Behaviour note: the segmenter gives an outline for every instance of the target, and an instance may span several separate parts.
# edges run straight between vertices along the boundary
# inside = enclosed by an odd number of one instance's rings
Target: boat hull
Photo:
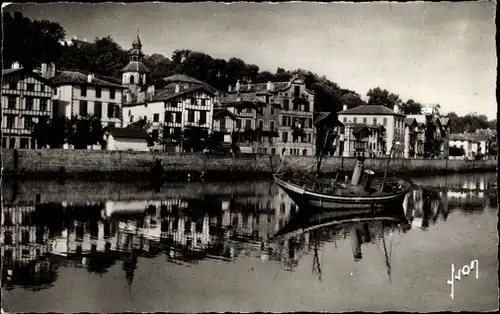
[[[398,207],[402,205],[405,196],[409,191],[411,186],[402,189],[396,193],[388,195],[374,196],[341,196],[327,195],[311,191],[292,183],[286,181],[276,176],[274,178],[277,185],[284,190],[287,194],[299,207],[317,210],[341,210],[352,211],[353,209],[362,210],[381,210],[387,208]]]

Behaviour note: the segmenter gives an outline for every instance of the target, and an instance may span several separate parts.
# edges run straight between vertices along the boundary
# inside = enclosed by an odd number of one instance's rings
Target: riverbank
[[[226,155],[193,153],[185,154],[168,154],[164,153],[87,150],[64,150],[60,149],[28,150],[18,150],[16,158],[12,149],[2,149],[3,176],[14,178],[18,177],[35,179],[51,177],[126,181],[139,178],[149,178],[152,166],[156,160],[160,160],[167,174],[173,181],[186,179],[189,173],[194,179],[202,173],[205,179],[218,179],[223,180],[242,179],[260,177],[268,177],[279,168],[281,171],[302,173],[314,170],[315,157],[303,156],[286,156],[282,162],[279,155],[243,155],[236,157]],[[497,160],[482,160],[478,161],[450,160],[397,159],[392,159],[389,168],[392,173],[416,176],[428,174],[440,174],[462,172],[480,172],[495,171],[497,164]],[[337,172],[352,171],[357,158],[335,157],[325,157],[322,164],[322,171],[326,176]],[[365,160],[365,169],[370,169],[380,175],[386,168],[387,160],[380,158],[370,158]]]

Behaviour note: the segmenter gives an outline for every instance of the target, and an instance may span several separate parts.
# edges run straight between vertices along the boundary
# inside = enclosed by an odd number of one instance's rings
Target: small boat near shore
[[[364,157],[358,157],[353,171],[351,181],[347,176],[343,182],[338,181],[336,177],[329,185],[318,184],[318,179],[320,172],[323,155],[329,139],[329,131],[325,139],[325,143],[317,161],[317,169],[315,179],[311,180],[312,184],[308,184],[307,179],[301,180],[277,174],[274,175],[274,181],[299,207],[315,210],[336,210],[367,209],[376,210],[396,206],[401,206],[407,193],[412,189],[413,184],[409,181],[401,180],[388,182],[386,178],[390,160],[395,144],[400,144],[395,142],[393,144],[387,160],[387,165],[383,179],[380,183],[373,181],[374,172],[370,170],[364,170]]]

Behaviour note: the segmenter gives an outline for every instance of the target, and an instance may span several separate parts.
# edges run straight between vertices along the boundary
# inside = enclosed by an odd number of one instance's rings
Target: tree
[[[347,105],[348,109],[360,106],[360,105],[364,105],[367,103],[363,100],[362,100],[360,95],[354,92],[350,91],[348,92],[347,92],[341,96],[341,101],[342,105]]]
[[[422,106],[420,103],[416,102],[415,102],[411,99],[404,103],[402,103],[401,108],[402,113],[409,115],[410,114],[421,114],[422,112]]]
[[[65,32],[62,26],[58,23],[52,22],[45,20],[36,20],[32,21],[28,18],[24,17],[20,12],[15,12],[13,16],[9,13],[5,12],[3,15],[4,36],[3,37],[3,61],[4,67],[9,66],[15,61],[19,61],[24,68],[32,69],[44,62],[53,62],[59,59],[62,53],[62,47],[58,42],[64,39]]]
[[[398,95],[390,93],[385,89],[382,90],[380,87],[375,87],[377,88],[370,89],[367,94],[368,98],[368,105],[381,105],[387,107],[393,110],[395,106],[400,106],[401,104],[401,100],[400,100]]]
[[[173,74],[173,70],[175,67],[174,63],[163,55],[161,54],[155,53],[151,55],[144,58],[144,64],[150,69],[151,73],[151,79],[154,81],[162,78],[167,77]]]
[[[38,149],[45,148],[49,144],[50,134],[50,117],[48,116],[44,116],[40,117],[38,122],[34,126],[31,134],[32,138],[36,140],[37,146]]]

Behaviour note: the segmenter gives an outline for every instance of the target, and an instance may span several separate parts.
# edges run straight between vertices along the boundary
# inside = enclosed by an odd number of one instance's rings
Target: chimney
[[[132,101],[132,96],[130,92],[127,92],[126,97],[126,101],[127,103],[131,103]]]
[[[248,83],[248,90],[251,90],[251,81],[252,83],[251,78]]]
[[[235,89],[238,93],[240,89],[240,82],[238,79],[235,87]]]
[[[178,82],[175,87],[175,93],[179,93],[180,91],[180,86]]]
[[[230,85],[228,85],[228,92],[231,92],[232,90],[232,86]]]
[[[19,69],[21,67],[19,62],[18,61],[14,61],[11,66],[12,69]]]
[[[271,81],[268,81],[267,84],[267,91],[272,91],[273,89],[273,87]]]
[[[343,105],[343,107],[342,111],[344,111],[348,109],[347,105]]]
[[[42,63],[41,66],[41,75],[42,77],[47,79],[48,77],[49,79],[49,75],[48,71],[49,71],[47,63]]]
[[[151,94],[151,96],[155,94],[155,86],[153,85],[151,85],[149,86],[147,91],[150,96]]]
[[[145,101],[145,92],[139,92],[138,95],[137,99],[138,97],[138,102],[142,102]]]
[[[88,77],[87,79],[88,83],[92,83],[93,77],[94,76],[90,73],[89,72]]]
[[[393,110],[394,110],[395,113],[399,113],[399,106],[397,105],[395,105]]]
[[[77,36],[76,35],[72,37],[74,38],[72,39],[77,40]]]

